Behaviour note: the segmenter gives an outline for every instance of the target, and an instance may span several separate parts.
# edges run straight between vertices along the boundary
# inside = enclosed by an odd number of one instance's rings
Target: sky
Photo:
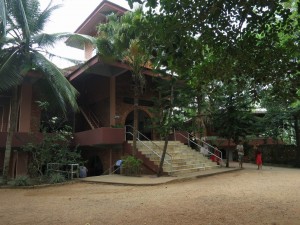
[[[79,27],[82,23],[103,0],[53,0],[53,4],[57,5],[58,4],[62,5],[61,7],[53,12],[49,22],[45,28],[45,33],[73,32]],[[54,49],[50,49],[49,51],[63,57],[67,57],[75,59],[83,60],[84,55],[83,51],[72,48],[65,45],[64,42],[61,42],[56,45]],[[126,0],[108,0],[125,8],[130,9]],[[52,61],[58,66],[62,68],[65,67],[70,66],[71,64],[57,60]],[[41,8],[43,9],[49,4],[50,0],[40,0]]]

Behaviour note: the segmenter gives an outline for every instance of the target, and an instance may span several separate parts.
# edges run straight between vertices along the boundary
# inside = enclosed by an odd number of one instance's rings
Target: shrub
[[[17,176],[15,180],[13,181],[13,185],[16,186],[29,186],[30,184],[29,177],[27,176]]]
[[[136,158],[132,156],[128,156],[124,158],[122,163],[121,172],[123,175],[130,176],[140,176],[141,172],[141,168],[142,162],[141,160]]]
[[[51,175],[50,173],[49,179],[49,183],[53,184],[56,183],[61,183],[66,181],[65,176],[61,175],[63,174],[57,173],[52,173]]]

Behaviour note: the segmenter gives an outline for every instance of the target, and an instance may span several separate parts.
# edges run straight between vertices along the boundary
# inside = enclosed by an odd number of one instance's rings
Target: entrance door
[[[142,134],[146,137],[141,136],[140,137],[141,140],[146,139],[145,137],[151,140],[152,136],[151,121],[151,119],[148,114],[141,110],[138,110],[138,131],[142,133]],[[134,113],[133,111],[128,114],[128,115],[125,122],[125,125],[129,125],[133,127],[134,123]],[[128,140],[132,140],[132,135],[129,135],[127,136]],[[132,132],[131,130],[130,132]]]

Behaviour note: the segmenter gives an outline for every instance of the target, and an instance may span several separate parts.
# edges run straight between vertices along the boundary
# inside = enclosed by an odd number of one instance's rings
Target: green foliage
[[[60,163],[64,165],[72,163],[82,163],[81,155],[77,148],[71,149],[70,145],[73,138],[72,128],[67,125],[62,125],[60,118],[56,117],[51,117],[43,122],[44,127],[41,127],[42,133],[42,139],[40,140],[33,136],[33,140],[29,143],[23,147],[23,150],[31,154],[31,162],[29,165],[29,173],[32,177],[39,176],[41,177],[45,175],[45,168],[48,163]],[[49,104],[43,102],[39,102],[39,104],[47,116],[52,114],[47,114],[48,110]]]
[[[66,177],[59,173],[51,173],[49,176],[49,183],[50,183],[52,184],[65,182],[66,179],[64,178]]]
[[[130,67],[133,74],[133,79],[136,84],[141,88],[143,88],[145,81],[144,77],[142,73],[143,67],[148,63],[149,59],[149,55],[144,50],[140,40],[141,32],[141,27],[143,20],[143,13],[141,7],[133,12],[126,12],[123,16],[119,17],[118,15],[114,14],[108,16],[108,23],[101,23],[98,27],[99,36],[96,41],[97,47],[99,54],[103,59],[108,61],[115,60],[120,60],[125,63]]]
[[[48,99],[52,107],[58,108],[63,112],[65,117],[68,107],[74,110],[78,109],[76,98],[78,92],[66,78],[63,73],[49,58],[58,57],[48,51],[48,47],[53,47],[55,43],[69,37],[73,37],[77,39],[82,43],[89,42],[90,44],[93,39],[83,35],[68,33],[49,34],[43,33],[44,28],[46,24],[50,19],[52,12],[60,6],[50,5],[42,11],[38,0],[10,0],[8,1],[0,0],[0,81],[0,92],[9,91],[13,94],[11,100],[11,109],[9,129],[9,137],[16,131],[15,124],[17,124],[18,116],[19,100],[20,96],[18,92],[19,87],[24,81],[33,85],[34,92],[43,95],[43,99]],[[3,165],[3,172],[4,182],[7,182],[8,172],[10,165],[10,156],[11,152],[12,138],[8,138],[6,143],[5,158]],[[37,169],[41,172],[41,167]],[[63,59],[61,56],[57,58]]]
[[[0,54],[0,78],[3,82],[0,83],[0,90],[5,91],[20,84],[26,79],[33,79],[26,76],[29,71],[34,71],[39,73],[43,79],[39,79],[37,87],[46,87],[40,89],[42,93],[50,99],[54,99],[52,106],[56,103],[65,113],[67,106],[77,109],[76,99],[77,93],[75,89],[67,80],[60,69],[49,60],[49,58],[63,58],[52,54],[46,49],[54,46],[55,43],[69,37],[77,40],[81,43],[94,41],[90,37],[69,33],[45,34],[43,30],[46,24],[50,19],[51,13],[60,7],[57,5],[50,5],[43,11],[42,11],[38,0],[13,0],[4,2],[1,0],[0,5],[6,5],[1,10],[0,16],[5,15],[6,26],[0,27],[7,31],[6,36],[1,37],[0,45],[1,49]],[[1,23],[0,25],[5,25]]]
[[[80,153],[76,148],[72,150],[69,146],[72,138],[72,133],[70,127],[65,126],[64,129],[60,130],[50,133],[43,132],[43,137],[41,141],[37,141],[29,143],[23,147],[23,150],[30,153],[32,158],[29,167],[29,172],[32,177],[37,175],[41,176],[45,175],[45,166],[49,163],[54,163],[52,162],[64,164],[75,163],[81,163],[81,157]]]
[[[296,137],[297,133],[296,120],[299,120],[300,112],[300,107],[291,107],[287,101],[282,101],[277,99],[273,99],[273,100],[265,98],[262,104],[267,110],[264,116],[261,120],[260,126],[262,127],[262,135],[272,137],[273,139],[280,140],[287,144],[297,144],[297,139]]]
[[[30,181],[28,176],[17,176],[13,182],[13,185],[16,186],[28,186],[30,185]]]
[[[256,118],[251,111],[251,103],[252,99],[246,90],[241,90],[233,78],[230,83],[224,83],[219,91],[219,96],[214,99],[212,103],[214,106],[214,110],[212,115],[213,119],[213,124],[215,132],[220,136],[225,138],[229,140],[233,140],[236,144],[240,140],[245,138],[248,134],[256,134],[255,130],[256,122]]]
[[[108,23],[103,23],[98,26],[98,31],[99,35],[97,39],[97,47],[100,57],[108,61],[114,60],[121,61],[129,66],[132,74],[132,79],[134,86],[133,90],[134,100],[134,113],[133,146],[133,154],[136,154],[136,145],[138,125],[138,100],[139,96],[143,91],[146,81],[143,71],[149,60],[149,55],[142,45],[141,36],[143,28],[142,24],[144,19],[142,9],[139,8],[133,12],[128,12],[120,17],[117,15],[108,15]]]
[[[257,134],[261,133],[285,140],[291,135],[296,137],[294,139],[300,147],[300,137],[297,125],[299,113],[294,112],[299,105],[300,86],[299,71],[299,14],[300,2],[296,0],[252,1],[229,1],[223,0],[217,1],[201,0],[197,1],[191,0],[153,0],[149,1],[139,0],[127,0],[130,6],[137,2],[146,6],[145,10],[146,14],[142,27],[146,35],[142,35],[144,47],[153,57],[152,65],[156,68],[174,72],[183,80],[188,87],[181,95],[190,96],[189,111],[187,105],[179,110],[186,111],[193,119],[192,129],[205,134],[205,130],[212,119],[217,132],[221,136],[232,138],[236,141],[248,134]],[[262,106],[270,110],[266,117],[258,120],[252,117],[251,109]],[[268,99],[270,104],[275,106],[275,110],[271,113],[271,107],[265,107],[262,101],[268,95],[273,97]],[[287,109],[276,113],[277,104]],[[300,148],[298,158],[300,162]],[[294,107],[290,107],[294,101]]]
[[[140,176],[141,172],[141,169],[142,161],[133,156],[127,156],[123,158],[122,166],[121,168],[122,174],[126,175],[127,176]]]

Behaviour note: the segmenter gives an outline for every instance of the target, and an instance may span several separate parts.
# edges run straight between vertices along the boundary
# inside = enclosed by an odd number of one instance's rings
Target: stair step
[[[205,170],[215,168],[220,166],[215,162],[213,162],[201,153],[178,141],[168,141],[168,147],[163,168],[163,171],[172,175],[176,175],[180,174],[196,172],[201,170]],[[138,141],[137,145],[138,151],[141,153],[151,161],[158,167],[160,163],[160,157],[162,153],[164,146],[164,141],[152,141],[154,142],[146,141],[142,141],[140,144]],[[132,141],[128,141],[128,143],[132,143]],[[172,157],[172,161],[170,160],[170,156]]]

